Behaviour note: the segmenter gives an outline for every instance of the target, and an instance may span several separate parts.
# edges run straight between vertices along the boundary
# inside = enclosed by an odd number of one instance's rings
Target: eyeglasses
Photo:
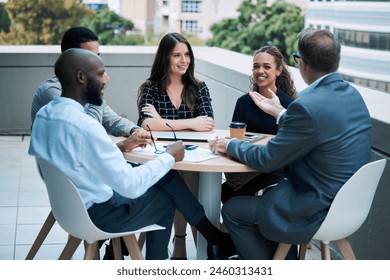
[[[294,60],[297,64],[301,58],[300,54],[298,53],[300,52],[294,52],[292,55],[294,59]]]
[[[174,136],[174,140],[177,141],[177,139],[175,131],[167,122],[166,125],[167,126],[172,130]]]
[[[184,144],[184,149],[187,150],[193,150],[197,148],[199,146],[195,145],[190,145],[186,144],[185,146]],[[177,141],[177,139],[175,131],[167,122],[166,125],[167,126],[172,130],[174,136],[174,140]]]
[[[158,150],[153,136],[150,128],[149,125],[146,125],[150,134],[151,139],[155,149],[155,152],[153,153],[158,154],[162,154],[165,152],[161,150]]]

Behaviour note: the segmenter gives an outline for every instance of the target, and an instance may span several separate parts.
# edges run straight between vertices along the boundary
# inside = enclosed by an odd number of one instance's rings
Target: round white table
[[[173,169],[187,171],[197,171],[200,173],[199,178],[199,201],[204,207],[206,215],[215,226],[219,228],[220,224],[221,196],[222,172],[249,172],[256,171],[243,164],[224,156],[219,156],[214,158],[199,162],[189,162],[184,160],[179,162],[176,162]],[[125,160],[137,163],[142,164],[152,159],[158,155],[148,155],[134,152],[124,153]],[[201,234],[197,234],[197,259],[207,259],[207,243]],[[214,133],[219,137],[227,137],[229,134],[229,130],[215,130]],[[185,142],[185,144],[196,144],[201,148],[208,149],[208,142]],[[266,137],[254,143],[259,145],[267,143],[273,136],[271,135],[266,135]]]

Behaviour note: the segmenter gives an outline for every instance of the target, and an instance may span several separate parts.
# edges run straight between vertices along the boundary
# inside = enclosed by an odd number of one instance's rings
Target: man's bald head
[[[102,102],[101,95],[102,97],[102,91],[108,81],[104,77],[105,74],[103,62],[99,56],[92,52],[84,49],[69,49],[61,54],[55,64],[55,73],[61,84],[62,88],[62,92],[61,96],[71,98],[77,101],[83,105],[86,103],[90,103],[99,106]]]
[[[55,64],[55,74],[58,78],[61,84],[63,89],[73,85],[77,82],[78,74],[80,71],[86,74],[93,69],[98,67],[102,67],[103,63],[99,56],[90,51],[83,49],[79,49],[73,48],[67,50],[61,54]]]

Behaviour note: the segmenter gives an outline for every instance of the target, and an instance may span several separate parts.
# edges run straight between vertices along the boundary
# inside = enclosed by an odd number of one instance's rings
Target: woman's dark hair
[[[320,30],[308,28],[301,31],[298,35],[298,50],[302,60],[314,70],[320,72],[327,73],[336,72],[339,66],[341,46],[330,31],[326,30]]]
[[[151,82],[160,83],[160,89],[163,93],[167,88],[170,82],[169,76],[170,70],[170,57],[175,47],[179,43],[183,43],[187,45],[191,61],[186,72],[182,77],[182,81],[184,85],[182,95],[182,99],[190,110],[195,110],[197,97],[199,96],[200,82],[195,78],[194,71],[195,66],[193,50],[190,44],[185,37],[178,33],[167,33],[161,40],[158,47],[151,70],[151,75],[140,87],[138,94],[138,104],[141,97],[143,86]]]
[[[267,53],[273,56],[275,60],[277,69],[281,67],[282,71],[280,75],[276,79],[276,87],[279,88],[289,95],[295,97],[296,93],[296,89],[287,66],[283,57],[283,56],[277,47],[273,46],[263,46],[255,52],[254,57],[260,53]],[[250,86],[251,90],[258,92],[259,88],[257,84],[253,81],[253,77],[251,77],[251,84]]]
[[[62,38],[61,45],[61,52],[63,52],[71,48],[80,48],[80,44],[82,43],[94,41],[98,41],[98,36],[91,30],[85,27],[81,27],[80,26],[76,27],[73,27],[67,30],[63,36]]]

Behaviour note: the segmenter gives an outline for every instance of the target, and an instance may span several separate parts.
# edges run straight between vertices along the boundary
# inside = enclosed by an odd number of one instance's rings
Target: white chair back
[[[359,229],[366,219],[370,210],[375,193],[386,164],[386,159],[370,162],[362,167],[347,181],[339,191],[334,199],[326,217],[320,228],[314,236],[313,239],[321,240],[325,243],[335,240],[338,240],[349,236]]]
[[[67,232],[71,235],[80,239],[83,239],[89,243],[92,243],[98,240],[103,240],[109,238],[113,238],[123,236],[125,233],[108,233],[101,230],[94,225],[89,216],[87,210],[77,189],[73,182],[58,169],[51,164],[44,160],[37,158],[38,165],[43,176],[44,177],[53,214],[59,225]],[[126,232],[126,235],[146,231],[163,229],[165,228],[157,225],[152,225],[133,232]]]

